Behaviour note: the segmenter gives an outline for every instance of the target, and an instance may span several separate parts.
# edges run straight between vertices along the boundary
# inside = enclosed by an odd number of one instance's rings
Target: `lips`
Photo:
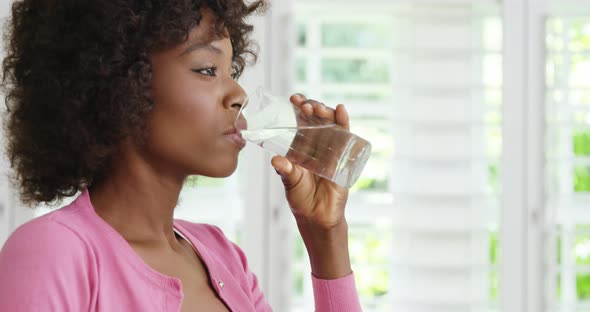
[[[241,134],[238,130],[237,128],[232,128],[224,133],[225,138],[226,138],[231,141],[235,144],[241,149],[245,147],[246,143]]]
[[[234,127],[230,129],[223,133],[225,135],[239,134],[239,132],[237,128]]]

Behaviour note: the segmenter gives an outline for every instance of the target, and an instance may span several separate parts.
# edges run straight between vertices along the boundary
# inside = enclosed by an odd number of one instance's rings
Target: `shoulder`
[[[23,249],[30,248],[35,250],[35,252],[41,252],[47,249],[58,250],[65,247],[82,246],[82,240],[79,229],[80,218],[79,207],[74,201],[73,203],[27,222],[18,227],[9,237],[2,249],[3,254],[8,249]]]
[[[58,218],[55,218],[57,214],[53,213],[34,219],[20,226],[13,232],[5,243],[0,252],[0,270],[5,266],[15,261],[22,264],[39,261],[45,264],[58,263],[68,261],[76,261],[85,256],[87,251],[86,246],[78,232]]]
[[[52,310],[75,311],[87,306],[90,291],[91,281],[95,275],[94,264],[90,250],[79,235],[71,228],[50,216],[44,216],[26,223],[15,230],[6,242],[0,251],[0,306],[0,310],[12,310],[31,311],[35,310],[35,305],[40,304],[50,306]]]
[[[0,273],[7,274],[7,270],[14,272],[34,272],[41,274],[53,275],[74,270],[88,270],[91,258],[91,250],[87,241],[82,235],[84,231],[80,230],[82,218],[77,205],[73,203],[64,207],[34,219],[18,227],[9,237],[0,250]]]

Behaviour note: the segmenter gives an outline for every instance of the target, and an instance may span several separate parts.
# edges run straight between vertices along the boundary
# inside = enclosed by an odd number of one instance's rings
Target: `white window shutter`
[[[400,53],[407,53],[408,63],[401,68],[399,85],[394,87],[394,92],[408,92],[405,101],[394,103],[397,118],[393,120],[396,145],[394,168],[394,234],[392,295],[395,308],[411,311],[469,311],[489,309],[492,304],[489,294],[489,274],[493,269],[489,262],[489,230],[497,225],[497,196],[488,187],[489,164],[496,162],[499,155],[488,155],[487,129],[500,125],[486,123],[486,112],[496,109],[486,102],[485,91],[500,92],[501,80],[497,78],[501,73],[500,47],[486,47],[483,40],[486,20],[498,20],[498,8],[492,6],[482,10],[471,2],[452,6],[415,5],[406,17],[407,29],[414,30],[414,36],[400,47]]]

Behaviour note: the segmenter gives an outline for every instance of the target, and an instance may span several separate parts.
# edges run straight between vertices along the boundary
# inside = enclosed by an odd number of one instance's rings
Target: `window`
[[[560,14],[550,18],[546,23],[547,85],[546,107],[547,111],[547,167],[549,200],[547,205],[552,216],[552,222],[550,246],[548,285],[551,292],[547,299],[549,308],[558,311],[587,311],[590,307],[590,215],[587,211],[590,203],[590,41],[590,15],[582,16]]]

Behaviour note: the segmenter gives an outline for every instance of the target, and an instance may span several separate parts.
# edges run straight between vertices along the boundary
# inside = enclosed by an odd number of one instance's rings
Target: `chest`
[[[176,277],[181,281],[183,297],[180,312],[194,312],[201,311],[224,312],[230,311],[219,297],[212,284],[206,266],[188,242],[184,241],[181,242],[186,252],[179,254],[153,254],[138,250],[136,251],[150,267],[165,275]]]
[[[175,268],[176,270],[176,275],[182,282],[184,296],[182,301],[181,312],[211,311],[214,312],[227,312],[229,310],[215,291],[208,274],[206,267],[199,257],[193,251],[191,256],[190,253],[186,259],[186,265]],[[190,245],[185,247],[190,248]]]

